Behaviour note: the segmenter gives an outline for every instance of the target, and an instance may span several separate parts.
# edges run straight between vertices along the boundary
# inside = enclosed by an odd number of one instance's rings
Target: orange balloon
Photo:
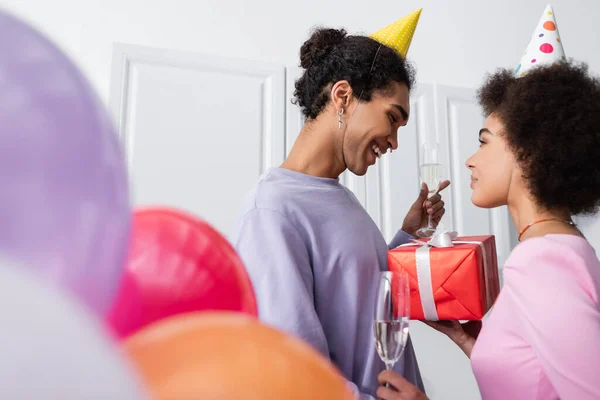
[[[332,364],[306,343],[262,324],[254,318],[242,314],[227,312],[198,312],[179,315],[158,321],[131,336],[124,342],[125,350],[145,381],[150,393],[161,400],[201,399],[205,400],[228,399],[262,400],[267,399],[338,399],[343,400],[355,398],[342,377]]]

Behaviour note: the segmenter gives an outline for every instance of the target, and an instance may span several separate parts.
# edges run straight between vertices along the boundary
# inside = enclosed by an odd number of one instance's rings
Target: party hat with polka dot
[[[536,66],[541,65],[553,64],[558,61],[566,60],[566,57],[559,33],[554,12],[551,6],[548,4],[543,14],[522,57],[521,61],[515,70],[515,76],[520,77],[525,76],[527,72]]]
[[[385,27],[370,35],[371,38],[383,44],[396,50],[405,58],[408,51],[421,14],[422,9],[418,9],[393,23]]]

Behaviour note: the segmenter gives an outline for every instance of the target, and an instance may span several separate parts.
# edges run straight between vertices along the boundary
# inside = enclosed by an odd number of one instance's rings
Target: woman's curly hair
[[[358,98],[362,92],[361,101],[370,101],[374,91],[385,91],[394,82],[405,83],[410,91],[414,83],[414,71],[401,55],[394,50],[366,36],[349,36],[344,29],[337,29],[317,28],[302,46],[300,52],[300,65],[304,70],[302,77],[295,82],[294,103],[300,106],[303,113],[308,119],[315,119],[325,107],[329,100],[329,90],[332,84],[341,80],[347,80],[353,89],[354,96]]]
[[[485,82],[478,92],[478,99],[487,117],[493,113],[505,126],[504,135],[521,168],[529,189],[539,205],[545,209],[567,209],[572,215],[596,213],[600,203],[600,80],[589,75],[587,64],[570,61],[563,61],[554,65],[536,67],[523,77],[516,78],[512,71],[503,69],[487,77]]]

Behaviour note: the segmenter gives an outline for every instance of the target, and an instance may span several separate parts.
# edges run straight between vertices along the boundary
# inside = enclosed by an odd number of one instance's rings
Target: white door
[[[116,45],[114,50],[110,102],[111,110],[126,148],[135,205],[159,204],[182,208],[204,218],[223,233],[228,234],[244,196],[268,167],[280,165],[285,156],[285,77],[285,68],[278,65],[125,45]]]

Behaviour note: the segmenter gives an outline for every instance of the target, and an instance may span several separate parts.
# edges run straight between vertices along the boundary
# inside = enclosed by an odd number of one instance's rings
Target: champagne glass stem
[[[432,225],[432,214],[429,214],[428,217],[428,228],[430,229],[434,229],[434,227]],[[438,193],[439,189],[439,185],[438,184],[438,188],[436,188],[435,192],[429,196],[427,197],[430,198],[434,196]]]
[[[385,363],[386,369],[387,371],[388,369],[388,371],[393,369],[393,365],[395,364],[392,363]],[[385,386],[387,388],[391,388],[391,385],[388,383],[386,383]]]

